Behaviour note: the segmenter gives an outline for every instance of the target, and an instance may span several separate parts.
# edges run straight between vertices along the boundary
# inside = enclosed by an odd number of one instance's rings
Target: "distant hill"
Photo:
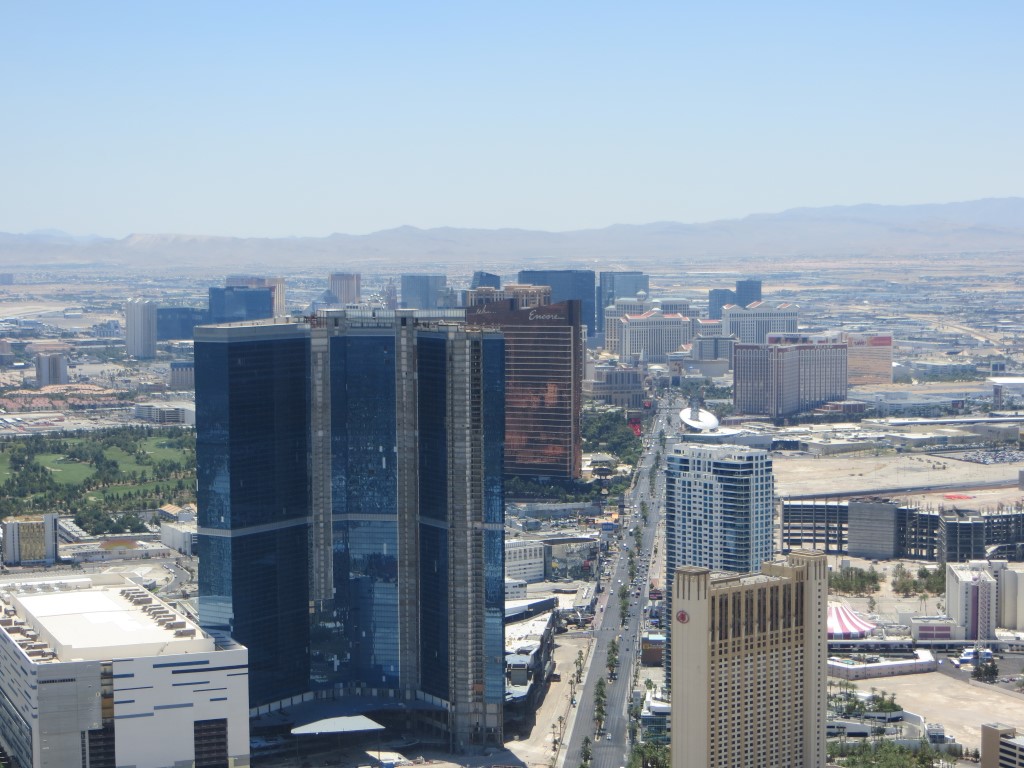
[[[78,237],[51,230],[25,234],[0,234],[0,267],[45,266],[128,268],[157,271],[185,268],[200,270],[292,270],[351,267],[367,271],[390,271],[456,265],[524,265],[552,263],[582,266],[624,264],[649,265],[713,265],[728,257],[736,266],[826,260],[832,263],[878,257],[1024,251],[1024,198],[1003,198],[944,204],[895,206],[865,205],[804,208],[698,224],[663,222],[564,232],[549,232],[514,229],[482,230],[443,227],[425,230],[407,226],[363,235],[333,234],[327,237],[245,238],[160,234],[134,234],[122,239]]]

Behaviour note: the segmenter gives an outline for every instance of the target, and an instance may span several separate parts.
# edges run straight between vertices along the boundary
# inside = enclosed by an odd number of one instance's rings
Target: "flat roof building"
[[[168,768],[183,764],[201,766],[249,766],[247,650],[239,645],[220,646],[193,622],[120,574],[96,574],[63,578],[25,578],[0,582],[0,673],[0,746],[23,768],[96,768],[131,765],[140,768]]]

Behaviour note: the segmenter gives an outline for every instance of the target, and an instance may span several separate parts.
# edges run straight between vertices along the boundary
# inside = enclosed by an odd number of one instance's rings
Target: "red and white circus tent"
[[[875,625],[858,617],[846,604],[831,603],[828,605],[827,634],[829,639],[858,639],[866,637],[875,629]]]

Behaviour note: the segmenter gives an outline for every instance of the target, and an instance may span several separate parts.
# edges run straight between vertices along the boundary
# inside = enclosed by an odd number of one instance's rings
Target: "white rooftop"
[[[37,632],[40,640],[49,644],[59,661],[94,660],[212,651],[215,642],[190,620],[120,574],[98,574],[90,577],[64,581],[28,581],[0,584],[0,598],[15,610],[18,618]]]

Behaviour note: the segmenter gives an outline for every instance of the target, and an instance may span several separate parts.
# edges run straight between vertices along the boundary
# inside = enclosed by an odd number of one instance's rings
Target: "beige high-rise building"
[[[673,682],[671,768],[823,768],[826,764],[827,563],[824,553],[795,549],[785,561],[763,563],[760,573],[742,574],[712,572],[704,568],[685,566],[677,568],[673,584],[672,677]]]
[[[339,299],[339,304],[343,307],[350,304],[358,304],[361,300],[361,273],[331,273],[329,277],[329,291]]]
[[[1019,735],[1015,727],[1001,723],[994,722],[981,725],[981,755],[980,768],[1018,768],[1024,764],[1024,735]]]

